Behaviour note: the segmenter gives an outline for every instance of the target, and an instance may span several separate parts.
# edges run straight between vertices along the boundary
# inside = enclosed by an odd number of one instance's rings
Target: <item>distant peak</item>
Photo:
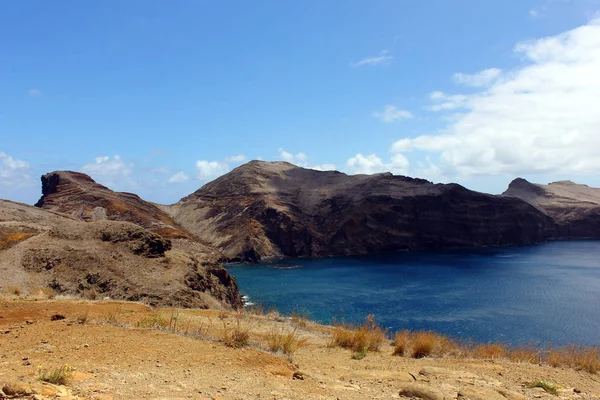
[[[48,179],[53,176],[63,179],[74,180],[80,180],[88,182],[96,182],[90,176],[84,173],[73,171],[65,170],[60,171],[54,171],[46,174],[41,177]]]
[[[558,181],[549,183],[549,185],[577,185],[579,186],[581,184],[578,184],[570,180],[560,180],[562,181]],[[584,186],[588,186],[586,185],[581,185]]]
[[[531,182],[530,182],[523,178],[519,177],[517,177],[508,185],[511,186],[516,186],[531,185]]]

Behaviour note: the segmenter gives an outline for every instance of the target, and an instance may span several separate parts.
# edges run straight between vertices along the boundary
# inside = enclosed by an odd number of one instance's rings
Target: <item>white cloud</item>
[[[426,108],[432,111],[438,111],[453,110],[465,107],[470,96],[462,95],[447,95],[440,91],[435,91],[430,94],[430,99],[436,103]]]
[[[301,152],[294,154],[286,151],[282,148],[278,149],[280,159],[291,163],[299,167],[317,170],[324,171],[336,170],[336,166],[331,163],[324,163],[319,165],[315,165],[311,166],[308,161],[309,158],[307,154]]]
[[[492,84],[500,78],[502,74],[502,70],[495,68],[491,68],[479,72],[474,74],[470,74],[458,73],[454,74],[453,78],[456,83],[468,86],[479,87],[486,87]]]
[[[336,166],[335,164],[325,163],[323,164],[317,165],[309,167],[310,169],[322,171],[332,171],[336,170]]]
[[[226,160],[224,161],[229,162],[240,163],[246,161],[247,159],[245,155],[243,154],[239,154],[237,155],[230,156],[224,159]]]
[[[86,164],[81,168],[81,171],[91,176],[95,179],[99,179],[104,184],[111,186],[115,186],[122,187],[125,183],[129,184],[133,183],[128,179],[124,180],[124,178],[128,178],[133,172],[133,163],[125,163],[118,154],[112,157],[108,156],[100,156],[95,158],[94,162]]]
[[[350,158],[347,162],[348,171],[352,174],[371,174],[385,172],[391,172],[395,174],[406,175],[408,172],[409,161],[403,154],[395,154],[389,163],[386,163],[380,158],[374,154],[363,156],[360,152],[354,157]]]
[[[523,56],[525,65],[505,74],[485,89],[472,95],[449,95],[434,91],[430,97],[435,103],[432,109],[440,111],[463,108],[464,112],[437,134],[408,139],[402,139],[393,144],[392,151],[405,152],[414,149],[436,153],[440,159],[433,159],[429,167],[440,168],[445,175],[464,176],[484,174],[500,174],[521,175],[535,173],[567,174],[572,173],[600,173],[600,115],[597,104],[600,95],[600,20],[594,20],[588,24],[561,34],[516,45],[515,52]]]
[[[369,57],[363,59],[357,62],[352,63],[351,66],[357,68],[355,67],[368,66],[385,66],[390,64],[394,58],[392,55],[390,55],[388,50],[382,50],[379,56]]]
[[[180,171],[169,178],[168,181],[170,183],[179,183],[186,182],[189,178],[187,174],[186,174],[182,171]]]
[[[201,180],[206,181],[211,180],[229,172],[230,168],[226,162],[201,160],[196,161],[197,178]]]
[[[301,152],[294,154],[286,151],[282,148],[279,148],[278,150],[280,158],[285,161],[292,163],[299,166],[306,167],[307,165],[306,160],[307,162],[308,157],[305,153]]]
[[[31,180],[29,174],[29,163],[25,161],[15,159],[4,152],[0,152],[0,186],[9,187],[22,187],[31,184]]]
[[[42,95],[42,93],[39,89],[35,88],[32,88],[28,90],[28,94],[33,97],[37,97]]]
[[[400,109],[392,105],[385,105],[383,112],[372,112],[373,117],[377,118],[386,123],[390,123],[396,121],[413,118],[413,114],[409,111]]]

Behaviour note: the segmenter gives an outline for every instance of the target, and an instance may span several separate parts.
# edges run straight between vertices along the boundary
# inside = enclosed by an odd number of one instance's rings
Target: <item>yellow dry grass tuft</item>
[[[368,351],[378,351],[380,347],[387,339],[387,332],[374,321],[374,317],[372,314],[367,316],[365,322],[361,325],[357,327],[346,324],[335,325],[332,332],[333,336],[330,345],[349,349],[357,353]]]
[[[273,328],[269,332],[266,337],[268,349],[273,352],[282,352],[283,354],[290,355],[296,352],[298,348],[305,344],[307,340],[299,339],[296,333],[297,327],[287,333],[283,327],[281,329]]]
[[[240,348],[249,346],[250,336],[250,328],[247,323],[248,322],[243,323],[242,320],[244,316],[245,316],[243,312],[239,312],[234,315],[234,321],[233,326],[229,326],[224,317],[222,320],[223,322],[223,341],[227,346],[235,348]]]

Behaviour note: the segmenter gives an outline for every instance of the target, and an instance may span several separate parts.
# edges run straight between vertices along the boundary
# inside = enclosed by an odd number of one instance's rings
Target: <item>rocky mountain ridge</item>
[[[531,183],[525,179],[517,178],[511,182],[508,188],[502,195],[519,198],[531,204],[555,220],[557,227],[553,238],[558,240],[563,239],[600,239],[600,189],[568,181],[558,181],[546,185]]]
[[[132,194],[114,192],[81,173],[58,171],[42,176],[43,195],[36,206],[49,210],[60,212],[85,221],[108,219],[132,222],[168,238],[182,238],[187,245],[194,243],[212,249],[215,257],[224,261],[241,261],[256,262],[266,258],[368,254],[386,251],[535,243],[549,240],[600,237],[596,230],[599,225],[600,189],[563,182],[546,185],[536,185],[519,178],[514,181],[503,195],[497,196],[472,191],[456,184],[434,184],[429,181],[384,173],[372,175],[348,175],[335,171],[319,171],[301,168],[285,162],[252,161],[239,167],[207,184],[175,204],[166,206],[150,203]]]
[[[333,171],[326,172],[300,168],[288,163],[254,161],[240,167],[204,186],[172,207],[171,216],[183,226],[222,251],[228,260],[257,261],[267,257],[352,255],[401,250],[533,243],[543,241],[551,237],[554,226],[552,219],[525,202],[518,199],[475,192],[456,184],[434,184],[425,180],[387,174],[352,176]]]

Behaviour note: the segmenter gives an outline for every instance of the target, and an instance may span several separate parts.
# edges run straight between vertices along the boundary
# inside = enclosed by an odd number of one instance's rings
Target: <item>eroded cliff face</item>
[[[143,200],[135,194],[122,192],[115,192],[97,183],[89,176],[82,173],[70,171],[56,171],[42,176],[42,196],[35,206],[48,210],[64,213],[84,221],[112,220],[132,222],[168,238],[189,238],[190,234],[181,227],[166,213],[154,204]]]
[[[0,287],[13,286],[28,294],[47,287],[59,294],[66,294],[90,298],[110,298],[144,302],[153,305],[204,308],[237,308],[242,306],[242,299],[236,282],[219,263],[201,250],[190,248],[185,239],[167,239],[138,225],[128,222],[103,220],[87,223],[68,216],[21,204],[0,200],[0,274],[2,278]]]
[[[524,179],[516,178],[509,186],[503,195],[522,199],[540,210],[552,218],[557,223],[557,228],[553,234],[553,239],[578,239],[587,238],[600,239],[600,189],[574,183],[570,181],[560,181],[546,185],[531,183]]]
[[[231,260],[257,261],[266,257],[293,256],[321,256],[363,254],[394,250],[517,244],[540,242],[549,239],[556,225],[552,219],[521,199],[489,195],[471,191],[455,184],[441,185],[422,180],[387,174],[349,176],[335,171],[323,172],[296,167],[288,163],[253,161],[206,185],[171,208],[173,218],[188,230],[214,246],[222,250],[225,258]]]

